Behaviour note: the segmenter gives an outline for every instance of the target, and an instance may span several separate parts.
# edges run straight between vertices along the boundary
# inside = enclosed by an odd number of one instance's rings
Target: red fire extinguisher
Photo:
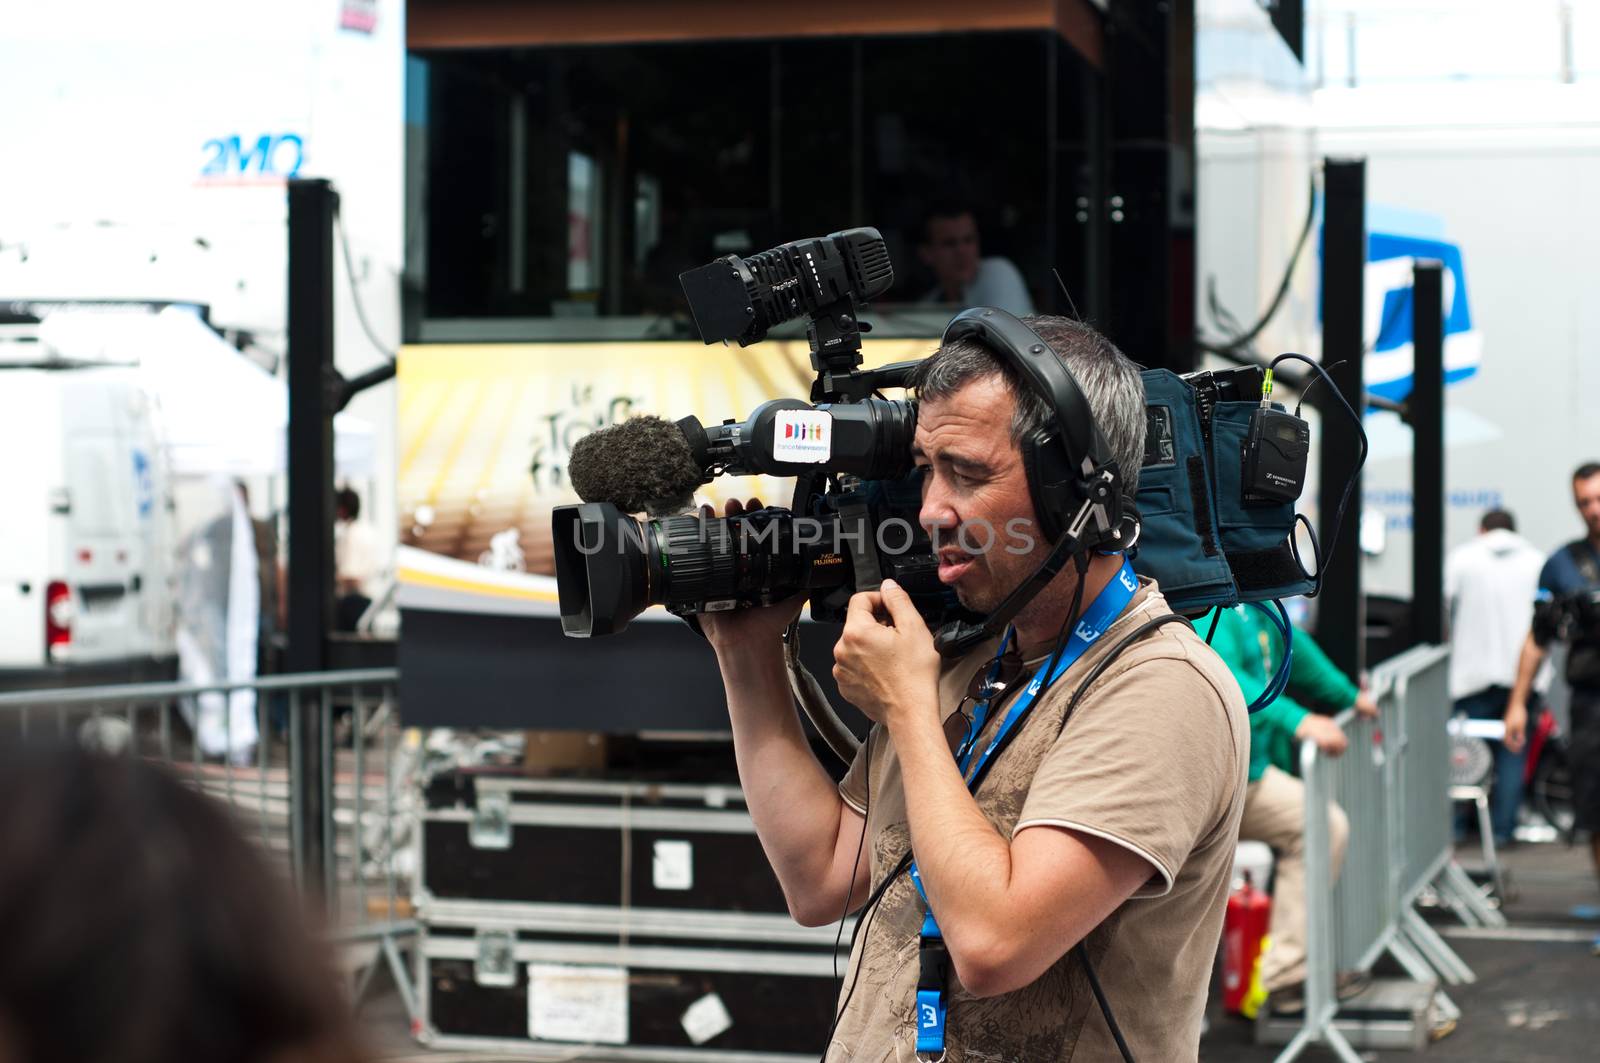
[[[1268,895],[1253,886],[1250,873],[1245,871],[1243,885],[1231,894],[1227,902],[1224,925],[1223,1000],[1225,1011],[1241,1013],[1248,995],[1270,922],[1271,901]]]

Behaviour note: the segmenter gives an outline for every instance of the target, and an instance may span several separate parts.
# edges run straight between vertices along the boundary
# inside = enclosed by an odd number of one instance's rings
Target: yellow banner
[[[708,425],[746,418],[761,402],[783,397],[807,399],[814,378],[805,341],[770,341],[751,348],[708,346],[693,342],[488,344],[425,344],[403,348],[398,365],[398,488],[400,519],[402,605],[406,588],[449,586],[459,593],[482,593],[489,611],[503,611],[506,597],[553,602],[553,588],[538,575],[554,575],[548,516],[552,507],[576,501],[566,475],[571,447],[586,434],[642,413],[674,420],[692,414]],[[704,486],[699,499],[720,506],[725,499],[758,497],[768,504],[788,505],[793,482],[771,477],[724,477]],[[866,367],[925,357],[938,345],[935,339],[865,341],[862,352]]]

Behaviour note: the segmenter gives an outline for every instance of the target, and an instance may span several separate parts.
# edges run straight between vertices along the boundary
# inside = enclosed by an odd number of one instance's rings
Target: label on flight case
[[[656,840],[653,845],[652,866],[652,884],[656,890],[689,890],[693,888],[693,845],[687,840]]]
[[[582,1044],[626,1044],[629,1032],[628,973],[626,968],[611,966],[584,966],[532,963],[528,967],[528,993],[529,1037],[535,1040],[567,1042]]]
[[[827,412],[812,410],[785,410],[777,413],[774,423],[773,456],[778,461],[802,463],[824,463],[831,457],[831,415]]]
[[[686,1009],[680,1020],[682,1027],[692,1043],[696,1045],[703,1044],[732,1027],[733,1021],[725,1005],[718,994],[713,992],[700,997]]]

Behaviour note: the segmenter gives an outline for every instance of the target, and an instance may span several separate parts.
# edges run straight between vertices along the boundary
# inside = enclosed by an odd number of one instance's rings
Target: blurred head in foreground
[[[222,808],[152,766],[76,750],[0,751],[0,1063],[348,1063],[360,1059],[340,985],[307,931],[287,887],[232,825]]]

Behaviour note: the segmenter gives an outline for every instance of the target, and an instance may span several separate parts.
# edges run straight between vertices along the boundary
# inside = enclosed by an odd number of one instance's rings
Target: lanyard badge
[[[992,704],[1013,684],[1021,668],[1008,672],[1005,663],[1015,630],[1009,628],[981,686],[968,692],[979,700],[966,734],[956,753],[957,762],[970,790],[1007,735],[1019,725],[1041,693],[1069,669],[1122,613],[1137,590],[1137,578],[1126,558],[1120,570],[1084,612],[1061,653],[1047,662],[1048,674],[1039,674],[1017,696],[974,765],[973,756]],[[919,974],[915,1002],[916,1055],[933,1063],[943,1060],[945,1052],[946,1001],[949,955],[914,861],[908,871],[926,910],[919,936]]]

